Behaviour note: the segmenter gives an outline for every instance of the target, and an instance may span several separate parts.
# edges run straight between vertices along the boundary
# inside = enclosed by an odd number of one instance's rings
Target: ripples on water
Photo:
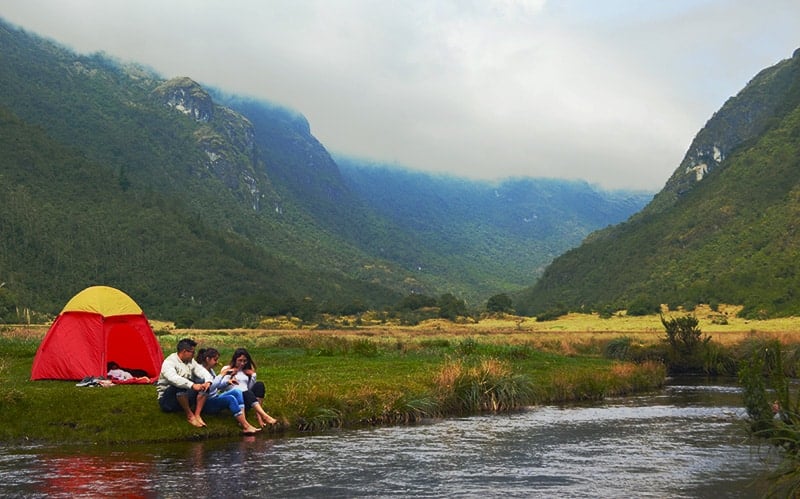
[[[0,449],[0,496],[61,497],[525,497],[759,497],[763,491],[754,482],[766,468],[760,459],[765,456],[747,442],[739,391],[737,387],[674,385],[655,395],[606,401],[603,405],[579,407],[541,407],[509,415],[449,419],[422,425],[333,432],[297,438],[248,437],[242,440],[176,444],[121,451],[55,452],[42,449]]]

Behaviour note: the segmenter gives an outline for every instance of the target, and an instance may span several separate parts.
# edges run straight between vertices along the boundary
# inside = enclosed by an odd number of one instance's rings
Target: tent
[[[128,295],[114,288],[105,286],[95,286],[84,289],[69,300],[48,331],[38,349],[33,362],[31,380],[49,379],[80,380],[86,377],[106,377],[107,363],[113,361],[127,371],[143,371],[149,377],[158,376],[163,358],[163,353],[143,311]]]

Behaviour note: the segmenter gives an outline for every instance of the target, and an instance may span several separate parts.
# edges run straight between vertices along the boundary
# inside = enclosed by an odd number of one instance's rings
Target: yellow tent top
[[[137,305],[135,301],[122,291],[108,286],[93,286],[83,290],[69,300],[61,313],[75,311],[96,313],[106,317],[121,315],[138,315],[143,313],[142,309]]]

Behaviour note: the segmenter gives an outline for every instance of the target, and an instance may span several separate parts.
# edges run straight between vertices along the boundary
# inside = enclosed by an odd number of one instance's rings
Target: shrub
[[[661,305],[655,300],[646,296],[639,296],[628,305],[627,311],[627,315],[634,316],[645,316],[660,312]]]
[[[666,360],[672,373],[694,373],[717,374],[718,366],[724,366],[725,362],[720,363],[719,355],[721,351],[720,348],[710,344],[711,337],[703,334],[698,326],[699,322],[695,316],[691,315],[667,319],[662,315],[660,317],[666,333],[665,340],[668,346]]]
[[[439,299],[439,317],[451,320],[456,320],[459,316],[463,316],[467,315],[466,301],[456,298],[452,293],[444,293]]]
[[[568,310],[562,306],[561,307],[549,309],[541,313],[536,315],[536,322],[542,322],[556,320],[560,317],[567,314]]]
[[[795,390],[790,389],[790,380],[783,365],[784,356],[782,345],[777,341],[770,341],[766,347],[752,349],[748,358],[743,361],[739,374],[739,379],[743,389],[743,400],[747,411],[750,429],[754,436],[761,438],[783,451],[783,460],[774,476],[775,480],[772,485],[770,495],[776,497],[797,497],[800,492],[800,399]]]
[[[511,313],[514,311],[513,307],[513,303],[510,297],[504,293],[494,295],[488,299],[486,307],[488,313]]]
[[[477,353],[478,343],[474,338],[469,337],[464,339],[459,343],[458,347],[458,351],[460,355],[467,356]]]
[[[625,336],[613,339],[606,345],[604,352],[604,357],[611,359],[622,360],[626,359],[632,342],[632,338]]]

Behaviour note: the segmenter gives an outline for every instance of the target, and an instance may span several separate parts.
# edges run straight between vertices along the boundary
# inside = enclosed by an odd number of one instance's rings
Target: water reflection
[[[0,478],[4,482],[0,489],[0,495],[7,497],[17,496],[59,498],[88,497],[116,497],[139,498],[152,497],[152,484],[154,468],[154,456],[148,453],[130,453],[105,450],[99,453],[95,451],[76,451],[72,449],[67,453],[51,450],[27,449],[25,453],[12,454],[6,448],[0,455]]]
[[[606,401],[602,406],[570,407],[543,407],[505,416],[484,416],[446,420],[414,426],[335,432],[298,438],[269,439],[261,436],[232,441],[195,442],[116,451],[99,451],[65,454],[43,449],[0,449],[0,496],[52,497],[385,497],[389,496],[440,497],[759,497],[765,489],[758,480],[767,468],[746,439],[739,389],[732,386],[697,386],[680,383],[654,395]]]

